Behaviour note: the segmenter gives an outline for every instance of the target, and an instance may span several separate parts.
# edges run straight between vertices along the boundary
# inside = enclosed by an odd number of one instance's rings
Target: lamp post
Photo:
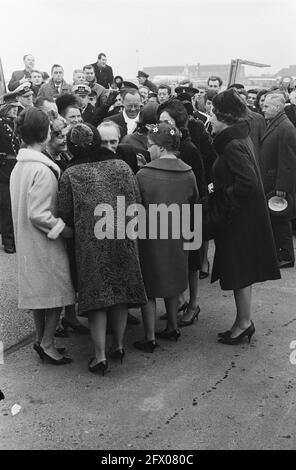
[[[137,48],[136,50],[136,56],[137,60],[136,58],[137,62],[137,70],[139,70],[139,54],[140,52]]]

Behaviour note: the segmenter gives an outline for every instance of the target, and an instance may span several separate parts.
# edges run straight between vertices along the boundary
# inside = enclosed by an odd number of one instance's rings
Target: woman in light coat
[[[41,153],[48,141],[49,135],[49,119],[43,111],[33,108],[29,108],[21,113],[17,122],[17,129],[23,141],[27,147],[20,149],[17,158],[17,163],[11,175],[10,186],[18,265],[19,309],[32,309],[34,317],[37,336],[34,348],[42,359],[56,365],[61,365],[71,362],[70,358],[65,357],[54,346],[54,335],[57,323],[63,306],[75,303],[75,297],[70,275],[69,263],[65,243],[62,236],[71,236],[71,231],[61,219],[57,217],[57,202],[58,180],[61,169],[50,159]]]

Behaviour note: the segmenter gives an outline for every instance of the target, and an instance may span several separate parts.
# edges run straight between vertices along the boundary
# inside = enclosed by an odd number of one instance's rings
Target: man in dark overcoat
[[[291,199],[290,210],[283,216],[271,214],[271,220],[278,256],[279,265],[281,268],[294,266],[295,259],[293,245],[293,240],[291,224],[291,219],[295,218],[295,196],[296,174],[296,130],[288,118],[285,113],[285,99],[283,95],[279,93],[271,93],[266,96],[263,107],[263,112],[267,121],[267,125],[266,130],[260,142],[259,155],[259,161],[261,169],[265,193],[266,195],[273,191],[277,196]]]
[[[97,83],[107,89],[112,85],[113,81],[113,71],[111,66],[107,65],[107,58],[105,54],[101,52],[98,56],[98,59],[96,63],[90,64],[93,66],[95,73]]]

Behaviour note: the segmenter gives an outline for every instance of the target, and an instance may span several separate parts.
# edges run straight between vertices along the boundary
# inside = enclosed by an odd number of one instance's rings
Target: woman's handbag
[[[202,199],[203,211],[203,240],[210,240],[216,238],[231,221],[231,214],[233,207],[229,198],[227,194],[224,189],[220,189],[209,194],[204,198]]]

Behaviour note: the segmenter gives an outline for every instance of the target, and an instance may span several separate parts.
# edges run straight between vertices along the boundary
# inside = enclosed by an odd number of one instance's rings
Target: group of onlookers
[[[231,328],[218,334],[220,344],[239,344],[246,336],[250,342],[255,330],[251,317],[252,284],[280,277],[280,268],[295,266],[291,221],[295,217],[296,134],[296,90],[291,90],[288,105],[282,89],[246,91],[243,85],[236,83],[223,92],[221,77],[209,77],[206,87],[196,88],[188,81],[173,89],[167,84],[155,85],[142,70],[138,74],[138,86],[116,75],[106,63],[106,55],[101,53],[97,62],[74,70],[72,86],[65,82],[62,66],[53,64],[49,80],[34,68],[34,58],[30,55],[24,56],[25,70],[14,72],[8,86],[11,91],[4,95],[0,111],[0,193],[2,242],[7,253],[18,253],[19,307],[33,310],[36,329],[34,348],[42,360],[58,365],[71,362],[64,349],[55,347],[54,336],[65,336],[68,327],[82,334],[90,332],[94,346],[94,356],[88,363],[89,371],[104,373],[108,368],[108,359],[122,361],[125,355],[124,334],[127,322],[139,323],[128,309],[141,306],[145,338],[134,343],[135,348],[152,353],[158,345],[157,340],[178,340],[181,334],[180,328],[192,325],[199,315],[199,280],[209,276],[208,243],[212,238],[216,243],[211,282],[220,279],[221,289],[233,291],[236,307],[236,318]],[[114,228],[119,219],[126,227],[131,221],[131,214],[116,213],[119,197],[124,197],[126,207],[141,203],[147,214],[152,204],[190,208],[188,229],[193,230],[196,203],[203,206],[203,241],[199,249],[184,250],[184,232],[177,238],[173,238],[174,224],[168,221],[168,237],[120,237]],[[164,298],[167,324],[164,330],[155,332],[156,298]],[[283,211],[269,209],[269,198],[288,203]],[[115,219],[111,220],[98,209],[98,205],[110,205]],[[114,334],[111,348],[106,356],[106,333],[109,329]],[[76,311],[88,320],[89,329],[79,322]],[[149,235],[151,227],[147,218],[144,232]],[[65,312],[60,325],[59,320],[64,306]],[[113,236],[98,236],[111,231]]]

